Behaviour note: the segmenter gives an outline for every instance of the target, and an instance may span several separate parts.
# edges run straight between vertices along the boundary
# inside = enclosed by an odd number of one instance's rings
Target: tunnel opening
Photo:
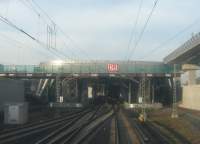
[[[119,83],[113,82],[115,83],[110,83],[110,85],[108,87],[108,95],[107,96],[108,102],[113,104],[118,102],[120,100],[121,90],[120,92],[121,88],[121,87]]]

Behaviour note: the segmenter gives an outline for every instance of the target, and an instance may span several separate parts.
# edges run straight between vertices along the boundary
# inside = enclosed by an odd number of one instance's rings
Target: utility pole
[[[177,73],[176,66],[178,65],[174,64],[174,70],[173,85],[173,98],[172,111],[171,118],[178,118],[177,103],[177,93],[176,95],[177,91],[177,87],[176,85],[177,79]]]
[[[129,82],[129,88],[128,99],[128,103],[131,104],[131,82]]]
[[[76,79],[76,95],[75,93],[77,99],[78,97],[78,79]]]
[[[142,109],[143,121],[145,122],[147,117],[146,110],[146,78],[144,75],[144,78],[142,80]]]
[[[61,65],[58,69],[58,74],[57,72],[55,80],[56,84],[56,102],[61,103],[63,103],[64,99],[63,100],[63,96],[61,96],[61,84],[62,86],[61,77],[61,73],[63,68]]]
[[[147,103],[150,102],[151,92],[151,79],[149,77],[147,80],[147,87],[146,92],[147,90],[146,97],[146,101]]]
[[[145,122],[147,118],[146,109],[146,77],[144,76],[141,80],[141,86],[140,84],[141,88],[140,86],[141,90],[141,94],[140,92],[142,99],[142,104],[141,107],[142,105],[142,110],[140,115],[139,118],[140,121]]]
[[[61,85],[60,74],[57,74],[56,77],[56,102],[60,103],[61,102],[60,97]]]
[[[155,86],[153,81],[152,90],[152,104],[154,104],[155,100]]]

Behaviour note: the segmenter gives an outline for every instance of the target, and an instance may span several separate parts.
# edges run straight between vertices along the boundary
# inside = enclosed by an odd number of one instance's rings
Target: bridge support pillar
[[[185,65],[182,65],[182,70],[184,71],[184,75],[187,76],[185,81],[182,82],[183,86],[182,87],[182,102],[180,106],[186,108],[197,110],[200,110],[200,90],[199,77],[200,76],[196,75],[197,70],[200,70],[200,67],[196,65],[187,64],[183,64]]]
[[[182,70],[188,73],[188,85],[195,85],[196,83],[196,70],[199,70],[200,68],[200,67],[195,65],[189,64],[185,64],[182,66]]]

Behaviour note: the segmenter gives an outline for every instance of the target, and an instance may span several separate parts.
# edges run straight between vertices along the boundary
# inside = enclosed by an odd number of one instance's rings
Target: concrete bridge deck
[[[167,56],[164,58],[164,62],[167,63],[176,63],[183,64],[187,63],[191,64],[195,64],[199,65],[200,63],[199,59],[200,55],[200,33],[197,33],[197,34],[193,36],[187,41],[178,48],[171,53]]]

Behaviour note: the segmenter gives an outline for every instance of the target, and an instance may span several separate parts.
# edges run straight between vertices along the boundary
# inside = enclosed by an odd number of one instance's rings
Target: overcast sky
[[[88,59],[123,60],[127,60],[126,56],[131,53],[128,49],[128,44],[130,37],[136,18],[139,6],[140,0],[34,0],[66,34],[66,37],[59,31],[57,31],[57,49],[71,59]],[[200,16],[199,10],[200,0],[159,0],[156,8],[150,20],[142,38],[131,57],[132,60],[161,61],[167,55],[191,37],[192,33],[196,33],[200,31],[199,22]],[[31,39],[0,21],[0,63],[11,64],[36,64],[42,61],[47,61],[59,58],[49,52],[49,50],[31,40]],[[16,25],[46,44],[46,36],[47,22],[50,26],[52,24],[30,0],[0,0],[0,15],[8,19]],[[143,0],[141,12],[138,20],[138,24],[134,30],[134,36],[137,39],[154,4],[154,0]],[[196,21],[196,23],[167,44],[164,45],[158,49],[155,48],[172,37],[177,33]],[[134,39],[131,44],[130,49],[134,49]],[[34,11],[38,12],[42,15],[38,16]]]

